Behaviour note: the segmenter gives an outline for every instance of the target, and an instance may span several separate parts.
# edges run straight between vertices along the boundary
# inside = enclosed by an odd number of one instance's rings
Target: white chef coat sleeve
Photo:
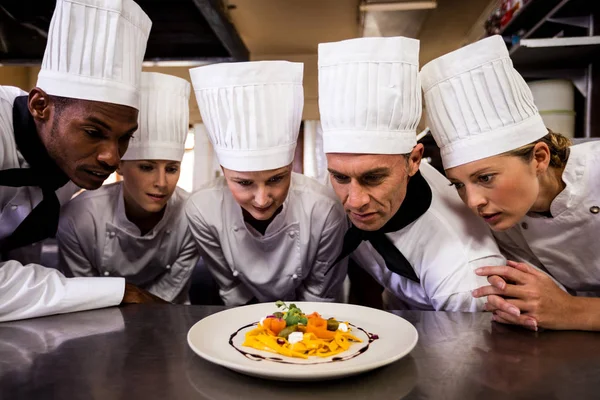
[[[186,215],[188,219],[190,230],[199,249],[205,265],[216,281],[219,288],[219,293],[223,301],[226,306],[237,306],[247,304],[254,296],[250,290],[244,286],[242,282],[234,276],[223,253],[219,240],[219,236],[216,227],[209,226],[205,221],[201,213],[191,199],[186,206]]]
[[[0,264],[0,322],[24,319],[57,314],[101,308],[118,305],[123,299],[125,288],[125,280],[121,278],[67,278],[58,271],[35,264],[21,265],[18,261],[10,260]]]
[[[89,251],[95,251],[95,238],[91,226],[93,226],[93,220],[88,221],[87,215],[83,214],[78,220],[69,213],[69,204],[66,205],[61,216],[56,237],[58,243],[59,253],[59,268],[66,277],[86,277],[99,276],[99,272],[92,264],[91,259],[92,255],[86,253],[85,248]]]
[[[177,258],[167,271],[154,282],[146,288],[149,292],[170,302],[174,301],[180,303],[188,301],[187,291],[192,273],[197,262],[200,256],[192,235],[189,228],[186,228],[184,239]]]
[[[427,274],[421,276],[421,283],[430,297],[432,305],[437,311],[449,311],[472,312],[482,311],[487,298],[474,298],[471,293],[476,288],[489,285],[486,277],[476,275],[474,270],[480,267],[506,265],[506,259],[500,255],[491,255],[472,260],[467,260],[463,257],[458,257],[455,250],[444,256],[444,250],[442,248],[433,263],[439,267],[430,269]],[[455,258],[450,257],[451,253]]]
[[[298,299],[302,301],[321,301],[332,302],[341,300],[343,289],[343,282],[347,274],[348,257],[346,257],[335,265],[332,265],[340,254],[343,246],[343,239],[348,226],[345,214],[342,208],[337,204],[330,209],[323,227],[321,234],[316,258],[309,275],[303,280],[302,284],[297,290]]]

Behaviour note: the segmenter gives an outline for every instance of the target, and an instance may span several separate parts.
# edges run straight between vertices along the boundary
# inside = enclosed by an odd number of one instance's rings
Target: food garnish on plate
[[[334,318],[324,319],[317,312],[307,315],[293,303],[288,306],[282,301],[276,301],[275,306],[281,310],[262,318],[255,328],[246,333],[245,340],[242,345],[260,350],[269,351],[286,356],[306,359],[311,356],[328,357],[338,354],[349,349],[353,342],[361,342],[363,341],[349,332],[353,331],[349,322],[340,322]]]

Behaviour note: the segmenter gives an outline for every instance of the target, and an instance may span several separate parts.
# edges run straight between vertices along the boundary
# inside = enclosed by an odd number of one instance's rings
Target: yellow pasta
[[[300,314],[300,310],[294,306],[294,311],[298,310],[294,317],[300,318],[301,323],[297,323],[292,326],[294,332],[302,332],[302,340],[292,344],[287,339],[288,333],[279,334],[285,325],[280,317],[271,316],[267,318],[277,318],[279,322],[264,320],[253,329],[246,333],[244,341],[242,345],[260,350],[279,354],[285,356],[306,359],[311,356],[322,357],[330,357],[345,351],[349,349],[352,343],[363,341],[351,334],[349,324],[345,323],[348,328],[346,333],[340,330],[327,330],[327,320],[322,319],[316,312],[308,316]],[[282,313],[283,319],[288,315]],[[275,333],[271,328],[276,329]]]

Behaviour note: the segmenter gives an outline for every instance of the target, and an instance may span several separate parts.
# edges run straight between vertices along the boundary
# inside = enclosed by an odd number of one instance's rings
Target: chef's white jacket
[[[143,235],[135,224],[128,220],[125,211],[122,182],[118,182],[96,190],[83,192],[62,208],[57,238],[59,245],[59,265],[65,276],[123,276],[127,281],[166,300],[181,303],[187,302],[189,285],[192,272],[199,258],[199,254],[188,226],[183,207],[189,195],[184,189],[177,188],[168,202],[163,217],[151,231]]]
[[[14,260],[0,262],[0,322],[118,305],[123,298],[125,282],[122,278],[104,278],[97,280],[85,278],[67,279],[58,271],[33,264],[24,265]],[[8,237],[42,199],[41,189],[29,187],[12,187],[0,186],[0,240]],[[13,118],[13,104],[16,97],[28,94],[14,87],[0,86],[0,169],[26,168],[27,164],[17,149],[14,137]]]
[[[207,267],[215,278],[220,288],[220,295],[227,306],[243,305],[255,298],[260,302],[266,302],[280,300],[329,301],[339,300],[342,292],[342,286],[347,270],[347,259],[343,260],[325,274],[340,254],[347,225],[343,209],[332,191],[311,178],[293,172],[290,188],[282,210],[272,221],[263,236],[244,221],[242,210],[233,197],[224,178],[217,179],[191,196],[186,209],[192,231]]]
[[[386,307],[390,309],[406,309],[457,311],[471,312],[483,310],[486,298],[474,299],[470,292],[479,287],[488,285],[486,277],[477,276],[473,270],[483,266],[506,265],[506,262],[485,223],[465,206],[454,189],[449,184],[445,177],[428,164],[422,163],[420,169],[422,175],[432,190],[432,201],[428,210],[416,220],[399,231],[385,234],[400,251],[411,265],[420,281],[417,283],[390,271],[386,266],[384,259],[369,242],[363,242],[352,254],[352,258],[370,274],[386,291]]]

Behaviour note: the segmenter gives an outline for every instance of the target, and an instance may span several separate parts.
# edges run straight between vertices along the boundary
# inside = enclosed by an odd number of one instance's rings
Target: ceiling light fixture
[[[410,11],[428,9],[433,9],[437,7],[437,1],[406,1],[404,2],[395,2],[373,3],[363,3],[359,6],[360,12],[366,12],[405,11]]]

